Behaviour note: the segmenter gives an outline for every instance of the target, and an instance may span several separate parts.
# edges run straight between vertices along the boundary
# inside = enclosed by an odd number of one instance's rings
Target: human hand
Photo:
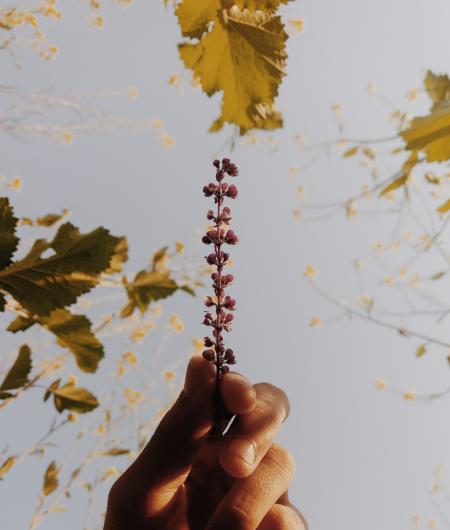
[[[294,475],[295,463],[289,452],[272,441],[289,413],[289,402],[283,391],[267,383],[252,385],[237,373],[227,373],[221,382],[221,396],[226,409],[237,416],[226,436],[218,441],[207,437],[212,426],[215,385],[215,368],[198,356],[194,356],[189,363],[184,388],[175,404],[163,419],[148,444],[136,460],[115,483],[110,491],[104,530],[306,530],[306,524],[297,509],[289,502],[287,491]]]

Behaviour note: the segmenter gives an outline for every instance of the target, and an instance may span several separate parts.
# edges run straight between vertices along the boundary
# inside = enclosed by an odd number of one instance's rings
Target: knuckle
[[[289,507],[281,505],[274,505],[268,513],[265,518],[262,525],[262,529],[279,530],[307,530],[303,522],[294,510]]]
[[[275,468],[277,474],[280,474],[285,481],[290,484],[293,479],[295,473],[296,467],[295,459],[290,451],[284,447],[273,443],[266,456],[267,461],[271,467]]]
[[[255,525],[250,512],[243,506],[241,504],[235,503],[229,507],[225,516],[226,522],[226,526],[222,526],[224,528],[236,530],[253,530]]]
[[[284,390],[277,386],[267,382],[257,384],[255,387],[261,395],[262,399],[270,404],[270,408],[279,408],[279,413],[282,417],[278,419],[282,422],[289,416],[290,410],[290,404],[289,399],[287,395]]]

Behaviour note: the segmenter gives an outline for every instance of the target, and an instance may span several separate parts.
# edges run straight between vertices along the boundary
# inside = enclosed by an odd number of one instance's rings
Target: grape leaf
[[[15,234],[18,218],[14,217],[12,206],[11,208],[8,198],[0,197],[0,270],[11,264],[13,255],[17,248],[19,240]]]
[[[58,470],[54,461],[53,460],[48,466],[45,472],[43,481],[42,492],[44,496],[48,496],[56,490],[58,486]]]
[[[273,107],[284,72],[285,63],[287,56],[285,48],[288,37],[280,18],[272,15],[281,2],[262,0],[243,1],[231,7],[232,3],[225,0],[184,0],[176,9],[183,36],[198,39],[198,42],[179,44],[180,58],[193,72],[207,96],[223,91],[221,116],[210,126],[210,131],[220,130],[226,122],[237,125],[241,134],[253,128],[271,129],[283,126],[281,116]]]
[[[137,307],[143,315],[148,308],[149,304],[153,301],[166,298],[172,295],[179,287],[175,281],[170,276],[168,271],[163,272],[142,270],[136,274],[135,278],[132,283],[126,284],[125,286],[129,301],[127,305],[122,309],[121,316],[123,318],[131,315]]]
[[[427,161],[432,162],[442,162],[450,159],[450,106],[443,105],[438,107],[427,116],[417,117],[413,119],[409,128],[400,133],[406,143],[406,148],[413,151],[418,150],[425,152]]]
[[[434,104],[438,104],[450,100],[450,78],[446,75],[437,75],[430,71],[428,71],[424,81],[424,85],[427,92]]]
[[[22,259],[13,263],[7,268],[0,271],[0,287],[6,291],[31,313],[43,316],[48,315],[52,310],[70,305],[75,302],[78,296],[87,292],[97,285],[99,281],[98,275],[108,269],[118,243],[120,239],[110,235],[108,231],[101,227],[86,234],[81,234],[77,228],[70,223],[66,223],[58,229],[54,239],[50,242],[43,239],[37,240],[27,255]],[[53,256],[42,257],[43,252],[54,250]]]
[[[3,381],[0,386],[0,392],[17,389],[28,383],[28,377],[32,367],[31,354],[31,350],[28,345],[21,346],[17,357],[14,363],[7,373]]]
[[[55,408],[60,412],[65,410],[69,410],[80,413],[86,413],[91,411],[98,407],[99,404],[97,398],[90,392],[83,388],[77,387],[72,383],[68,383],[61,387],[57,386],[56,381],[47,390],[46,397],[48,393],[53,394]]]

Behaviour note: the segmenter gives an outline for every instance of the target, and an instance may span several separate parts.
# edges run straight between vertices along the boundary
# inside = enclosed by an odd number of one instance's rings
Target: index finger
[[[290,409],[289,401],[284,391],[277,387],[268,383],[261,383],[254,386],[256,393],[256,405],[253,410],[246,414],[239,416],[223,441],[220,449],[219,460],[222,467],[228,474],[236,478],[243,478],[249,476],[257,467],[271,446],[284,420],[288,417]]]

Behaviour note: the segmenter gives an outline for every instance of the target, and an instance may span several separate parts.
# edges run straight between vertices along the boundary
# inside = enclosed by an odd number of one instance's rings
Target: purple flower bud
[[[227,313],[229,314],[226,314],[225,319],[225,323],[228,324],[232,322],[234,318],[234,317],[231,313]]]
[[[222,284],[223,286],[227,286],[227,285],[231,284],[234,278],[232,274],[227,274],[222,277]]]
[[[215,272],[211,274],[211,278],[215,284],[216,283],[217,283],[219,278],[219,274],[216,272]]]
[[[221,187],[221,191],[224,193],[226,193],[226,192],[229,187],[230,186],[226,183],[222,183],[220,187]]]
[[[212,243],[212,242],[211,238],[207,235],[206,235],[202,237],[202,242],[207,245]]]
[[[226,158],[223,158],[222,161],[222,165],[228,166],[226,165],[230,164],[230,159]]]
[[[221,373],[224,374],[228,373],[230,370],[228,366],[227,365],[223,365],[221,368]]]
[[[207,215],[207,219],[209,220],[213,220],[214,218],[214,214],[213,210],[209,209],[211,210],[208,210]]]
[[[216,254],[210,254],[205,258],[208,264],[211,265],[216,265],[217,263],[217,258]]]
[[[236,300],[230,297],[231,296],[226,296],[223,303],[223,307],[224,307],[229,310],[234,310],[235,308]]]
[[[217,159],[213,161],[213,166],[217,168],[218,170],[220,167],[220,161]]]
[[[229,349],[226,349],[224,357],[225,362],[229,364],[234,364],[236,363],[236,359],[233,350],[228,348]]]
[[[202,354],[204,359],[208,360],[206,361],[214,362],[215,358],[215,351],[211,349],[207,349],[209,350],[204,350]]]
[[[232,245],[236,245],[239,240],[237,236],[233,230],[228,230],[225,235],[224,237],[224,241],[229,244]]]
[[[207,296],[204,302],[206,307],[211,307],[215,305],[215,304],[211,296]]]
[[[235,185],[233,184],[229,186],[226,192],[226,196],[231,198],[234,199],[237,197],[238,193],[238,191]]]
[[[204,337],[204,343],[205,347],[209,348],[214,345],[213,341],[208,337]]]

